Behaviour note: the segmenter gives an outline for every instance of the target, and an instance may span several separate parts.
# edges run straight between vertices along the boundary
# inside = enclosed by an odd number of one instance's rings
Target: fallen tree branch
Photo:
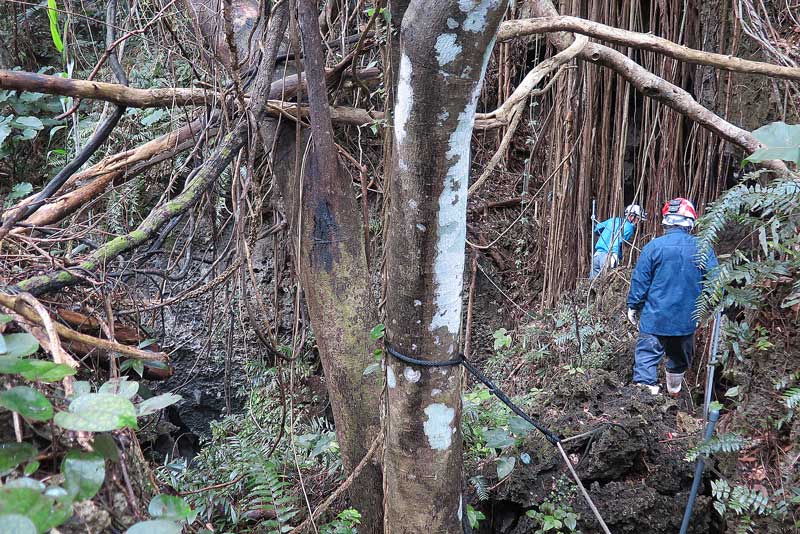
[[[800,80],[800,68],[788,67],[762,62],[743,59],[737,57],[698,50],[684,46],[658,36],[621,29],[577,17],[567,16],[550,16],[538,18],[511,20],[502,23],[498,36],[498,42],[526,35],[566,31],[582,34],[619,45],[652,51],[684,62],[709,66],[724,70],[737,72],[759,74],[783,79]]]
[[[165,88],[145,89],[131,88],[120,84],[64,78],[58,76],[0,69],[0,89],[36,92],[69,97],[99,100],[134,108],[144,108],[201,105],[209,105],[224,99],[225,95],[201,88]],[[272,83],[270,90],[270,98],[278,98],[285,94],[285,98],[293,97],[301,84],[305,85],[305,76],[295,74]],[[374,81],[379,79],[380,71],[377,67],[357,70],[357,78],[361,81]],[[351,77],[345,73],[328,68],[325,75],[337,78],[341,76]],[[249,100],[249,95],[244,96]]]
[[[357,126],[364,126],[385,120],[385,113],[381,111],[372,111],[361,108],[334,105],[329,107],[332,122],[339,124],[347,124]],[[273,117],[281,117],[293,120],[299,117],[305,119],[309,117],[309,110],[307,105],[275,100],[269,100],[267,114]],[[488,130],[508,125],[507,118],[496,117],[497,111],[489,113],[476,113],[475,130]]]
[[[210,104],[221,99],[220,94],[201,88],[166,88],[144,89],[132,88],[119,84],[62,78],[58,76],[0,69],[0,89],[36,92],[76,98],[101,100],[128,107],[142,108],[199,105]]]
[[[184,213],[198,202],[205,192],[230,163],[246,141],[249,126],[246,117],[241,119],[224,138],[202,166],[194,170],[187,179],[185,189],[174,198],[154,208],[135,230],[110,240],[91,254],[76,267],[52,272],[23,280],[11,287],[10,292],[27,292],[36,295],[76,283],[84,278],[81,274],[92,273],[104,266],[112,259],[139,246],[155,237],[162,226],[175,217]],[[266,112],[266,103],[274,70],[274,60],[287,20],[288,4],[281,4],[273,13],[271,30],[264,45],[265,49],[254,91],[255,98],[251,99],[250,105],[254,121],[264,120]]]
[[[78,332],[58,323],[50,322],[49,327],[43,318],[29,303],[33,297],[21,295],[17,296],[0,293],[0,306],[13,310],[28,321],[36,324],[43,325],[50,335],[51,330],[61,338],[86,344],[104,350],[119,353],[131,358],[144,361],[155,361],[164,362],[168,361],[167,353],[145,351],[138,348],[99,338]],[[65,363],[74,367],[69,358],[65,361],[57,361],[57,363]]]
[[[194,146],[195,138],[207,123],[205,119],[197,119],[184,126],[130,150],[109,156],[85,170],[71,176],[61,188],[66,190],[76,183],[89,181],[79,188],[69,191],[49,201],[35,213],[24,220],[25,228],[17,227],[10,231],[11,235],[30,231],[30,226],[45,226],[58,222],[103,193],[109,185],[124,175],[128,180],[156,164]],[[9,211],[17,210],[23,205],[24,201],[12,207]],[[215,118],[213,114],[209,121]]]

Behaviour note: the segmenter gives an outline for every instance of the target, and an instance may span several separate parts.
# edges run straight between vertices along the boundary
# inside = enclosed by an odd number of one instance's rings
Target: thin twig
[[[315,520],[331,506],[352,484],[369,462],[383,441],[384,433],[382,429],[372,443],[366,454],[345,481],[315,509],[311,516],[305,520],[297,527],[292,530],[289,534],[298,534],[306,530],[310,526],[311,522]]]
[[[62,347],[56,327],[51,318],[48,312],[40,302],[31,295],[26,293],[22,293],[17,297],[18,301],[22,301],[33,308],[39,318],[38,323],[43,325],[48,335],[50,348],[55,363],[67,365],[74,369],[78,367],[78,362],[66,353]],[[66,376],[63,380],[64,392],[68,398],[74,391],[73,384],[75,379],[71,376]],[[0,301],[5,306],[19,312],[20,314],[25,315],[17,306],[6,306],[5,302]]]

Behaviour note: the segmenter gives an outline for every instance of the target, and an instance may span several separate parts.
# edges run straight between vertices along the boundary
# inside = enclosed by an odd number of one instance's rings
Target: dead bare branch
[[[743,59],[737,57],[698,50],[684,46],[658,36],[616,28],[581,18],[569,16],[554,16],[538,18],[511,20],[504,22],[498,34],[498,42],[527,35],[565,31],[582,34],[619,45],[648,50],[688,63],[711,66],[719,69],[736,72],[760,74],[783,79],[800,80],[800,68],[781,66],[768,63]]]

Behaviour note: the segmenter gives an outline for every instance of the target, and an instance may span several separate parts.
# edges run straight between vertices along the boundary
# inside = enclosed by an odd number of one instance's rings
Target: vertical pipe
[[[714,322],[712,336],[712,345],[707,368],[707,376],[704,403],[704,410],[703,415],[704,419],[708,419],[708,414],[713,388],[715,368],[718,362],[717,356],[720,334],[720,323],[721,318],[720,313],[717,313]]]
[[[694,478],[684,515],[680,531],[680,534],[686,534],[687,532],[694,504],[696,499],[704,468],[704,459],[699,457],[695,472]],[[709,441],[713,435],[714,429],[719,417],[719,410],[713,410],[710,415],[704,438],[704,443]]]

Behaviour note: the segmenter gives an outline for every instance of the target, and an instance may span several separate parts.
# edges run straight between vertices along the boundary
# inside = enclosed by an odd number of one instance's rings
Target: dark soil
[[[613,532],[675,533],[679,528],[693,476],[694,464],[683,460],[690,445],[695,443],[695,435],[688,435],[681,427],[687,419],[684,413],[679,419],[677,403],[663,396],[654,396],[633,385],[623,385],[615,373],[602,370],[590,370],[582,374],[565,375],[553,383],[551,389],[543,394],[538,416],[553,429],[567,437],[594,431],[589,435],[566,442],[564,446],[605,521]],[[533,521],[523,515],[524,510],[535,507],[550,496],[558,479],[570,476],[557,451],[539,436],[532,436],[521,448],[533,458],[532,463],[518,465],[509,480],[499,485],[492,500],[483,512],[494,518],[493,503],[501,503],[500,510],[508,510],[514,503],[519,510],[516,521],[488,521],[482,532],[523,533],[535,530]],[[572,508],[580,514],[579,527],[583,533],[602,532],[585,502],[578,496],[571,499]],[[702,496],[697,502],[690,532],[709,532],[710,499]],[[484,475],[491,479],[492,473],[488,470]]]

